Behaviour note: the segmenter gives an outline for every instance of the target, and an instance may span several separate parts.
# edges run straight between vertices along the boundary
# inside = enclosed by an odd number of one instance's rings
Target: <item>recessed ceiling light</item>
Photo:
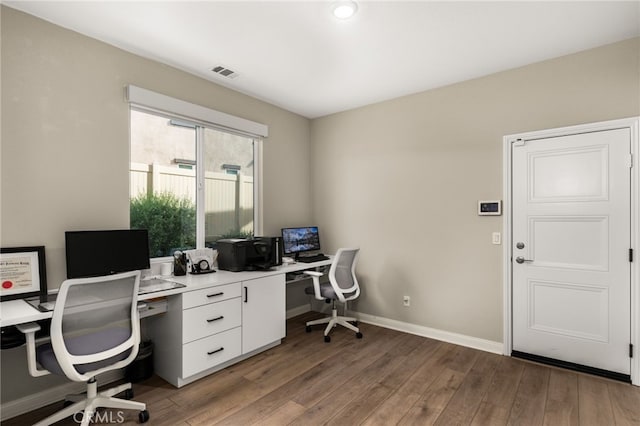
[[[358,7],[355,1],[340,1],[333,4],[333,12],[334,16],[340,19],[347,19],[353,16],[357,11]]]

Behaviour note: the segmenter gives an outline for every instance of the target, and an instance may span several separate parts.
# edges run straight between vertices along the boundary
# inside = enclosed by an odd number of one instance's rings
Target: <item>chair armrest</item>
[[[304,271],[304,274],[309,275],[312,279],[314,290],[314,295],[315,299],[319,300],[323,300],[325,299],[322,295],[320,289],[320,283],[319,279],[323,274],[319,272],[313,271]]]
[[[16,327],[18,330],[24,334],[34,333],[40,330],[41,329],[40,325],[34,322],[28,322],[30,323],[17,324]]]
[[[38,377],[50,374],[49,370],[41,370],[37,368],[35,339],[35,333],[41,329],[40,325],[34,322],[19,324],[15,326],[19,331],[25,334],[26,340],[27,357],[29,374],[34,377]]]

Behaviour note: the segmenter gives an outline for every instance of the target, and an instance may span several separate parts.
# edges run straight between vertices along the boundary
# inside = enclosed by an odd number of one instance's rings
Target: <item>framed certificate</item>
[[[44,246],[28,247],[0,248],[0,301],[24,298],[40,295],[46,295],[47,293],[45,250]]]

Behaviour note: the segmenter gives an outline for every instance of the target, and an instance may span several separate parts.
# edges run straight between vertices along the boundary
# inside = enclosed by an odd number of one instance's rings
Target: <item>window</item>
[[[251,236],[260,231],[260,202],[259,167],[261,138],[222,128],[197,118],[187,119],[180,109],[174,114],[149,108],[132,102],[130,113],[130,228],[149,229],[150,253],[151,258],[170,256],[177,250],[207,247],[215,248],[216,241],[222,238]]]
[[[254,236],[254,143],[253,139],[223,132],[215,129],[203,128],[203,160],[204,174],[205,246],[212,246],[219,238],[240,237]],[[235,175],[227,173],[224,166],[228,163],[241,164]]]

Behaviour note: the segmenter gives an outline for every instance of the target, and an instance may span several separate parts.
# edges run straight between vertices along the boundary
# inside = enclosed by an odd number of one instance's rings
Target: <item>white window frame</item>
[[[254,235],[261,235],[263,227],[263,190],[262,179],[263,141],[268,135],[268,126],[255,122],[171,97],[132,85],[128,85],[125,89],[125,98],[130,103],[130,108],[153,114],[166,115],[176,119],[181,119],[196,125],[196,140],[204,141],[204,127],[235,134],[253,139],[254,165]],[[204,167],[196,167],[196,248],[205,248],[205,227],[204,196]],[[203,143],[196,143],[196,161],[200,162],[203,157]],[[163,261],[168,258],[158,258],[153,261]]]

